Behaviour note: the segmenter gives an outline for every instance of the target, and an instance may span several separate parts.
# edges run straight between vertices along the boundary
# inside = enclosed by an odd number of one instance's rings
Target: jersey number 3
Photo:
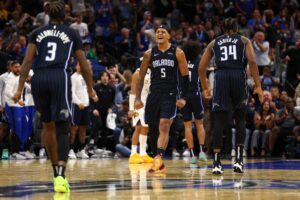
[[[46,61],[54,61],[56,54],[57,44],[54,42],[48,42],[47,45],[47,56],[45,58]]]
[[[237,60],[237,58],[236,45],[231,45],[229,46],[224,46],[220,47],[221,52],[222,56],[221,57],[221,61],[226,61],[228,60],[228,56],[230,56],[230,54],[233,58],[233,60]]]

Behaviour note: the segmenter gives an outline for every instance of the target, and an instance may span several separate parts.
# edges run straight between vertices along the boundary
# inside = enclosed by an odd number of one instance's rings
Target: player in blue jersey
[[[64,1],[60,0],[54,0],[49,5],[50,24],[39,28],[35,30],[31,33],[25,57],[22,64],[18,88],[17,92],[13,97],[15,101],[19,100],[21,96],[24,84],[34,60],[34,67],[33,65],[34,75],[31,80],[32,86],[32,93],[37,110],[41,113],[41,119],[43,123],[43,130],[47,151],[52,163],[54,175],[54,188],[55,192],[67,193],[70,191],[68,182],[65,176],[65,171],[69,148],[69,140],[68,136],[70,124],[71,113],[70,109],[71,97],[71,88],[69,62],[72,51],[80,64],[82,75],[86,82],[89,97],[97,102],[97,96],[92,87],[92,74],[86,59],[81,39],[78,33],[74,30],[63,24],[65,15],[64,13],[65,7]]]
[[[198,68],[200,59],[199,56],[201,49],[200,45],[195,41],[188,41],[183,44],[182,49],[185,53],[188,65],[189,73],[189,90],[186,97],[186,104],[180,111],[183,115],[185,131],[185,136],[188,147],[192,156],[191,160],[191,164],[197,164],[197,157],[194,153],[194,143],[192,131],[192,120],[194,116],[195,125],[197,130],[200,151],[199,155],[199,159],[203,161],[207,160],[206,154],[203,151],[204,144],[205,140],[205,131],[203,125],[204,108],[202,100],[202,94],[200,90],[200,83],[198,73]]]
[[[245,70],[248,62],[255,84],[254,94],[256,92],[261,102],[263,99],[263,92],[259,78],[258,69],[255,59],[253,47],[250,40],[247,38],[238,34],[238,25],[236,19],[230,18],[224,20],[224,35],[219,36],[208,45],[203,55],[199,65],[199,76],[201,83],[203,94],[205,98],[211,98],[211,92],[206,83],[206,68],[214,55],[216,67],[212,101],[212,110],[214,113],[214,122],[213,133],[214,141],[213,145],[214,151],[213,168],[212,170],[213,174],[223,174],[223,169],[220,160],[220,153],[222,145],[222,134],[227,121],[228,112],[233,106],[234,112],[234,118],[236,123],[237,139],[237,155],[233,167],[234,172],[243,173],[243,146],[245,135],[245,121],[246,107],[248,96],[247,78]]]
[[[176,115],[176,106],[182,108],[185,104],[185,99],[189,84],[188,71],[187,64],[184,52],[179,48],[176,47],[169,42],[170,38],[169,29],[164,25],[160,25],[156,31],[156,38],[157,46],[154,47],[145,52],[141,65],[139,80],[137,86],[136,99],[135,103],[136,109],[142,108],[143,104],[141,100],[141,93],[145,76],[149,67],[151,70],[151,78],[150,91],[146,101],[145,116],[146,123],[150,126],[155,123],[158,118],[159,120],[159,135],[157,143],[157,154],[153,161],[153,165],[149,172],[157,173],[161,173],[165,172],[165,167],[162,158],[164,155],[169,139],[169,131],[173,120]],[[180,98],[178,100],[178,88],[179,70],[183,80],[183,91]]]

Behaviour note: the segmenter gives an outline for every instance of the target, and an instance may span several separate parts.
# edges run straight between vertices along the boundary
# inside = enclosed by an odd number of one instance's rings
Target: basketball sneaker
[[[236,151],[237,150],[233,149],[231,151],[231,157],[235,157],[236,155]]]
[[[147,154],[142,156],[140,154],[140,156],[143,161],[143,163],[153,163],[153,161],[154,159]]]
[[[70,193],[55,193],[53,197],[53,200],[69,200],[70,198]]]
[[[140,164],[144,162],[144,161],[139,154],[135,153],[135,154],[130,155],[129,160],[129,164]]]
[[[153,164],[149,171],[151,173],[156,174],[165,173],[165,166],[161,157],[162,156],[156,156],[153,161]]]
[[[233,171],[237,173],[243,173],[244,170],[242,169],[244,169],[243,164],[243,162],[242,161],[237,159],[234,164],[233,167]]]
[[[26,160],[26,157],[18,153],[14,153],[10,155],[10,160]]]
[[[87,155],[85,150],[83,149],[76,154],[77,158],[82,159],[89,159],[89,156]]]
[[[68,183],[67,179],[61,176],[56,176],[58,177],[55,177],[53,181],[54,181],[54,190],[55,192],[64,193],[69,193],[70,191],[69,183]]]
[[[2,152],[2,160],[8,160],[9,158],[9,154],[8,149],[3,149]]]
[[[200,152],[199,155],[199,160],[206,162],[207,161],[207,157],[205,153],[204,152]]]
[[[212,173],[216,175],[221,174],[223,174],[224,170],[223,172],[223,168],[220,161],[214,161],[212,169]]]
[[[193,156],[190,161],[191,164],[197,164],[197,157]]]
[[[39,158],[41,159],[46,158],[46,153],[45,148],[41,148],[39,151]]]
[[[77,159],[76,155],[73,149],[70,149],[70,150],[68,155],[69,159]]]

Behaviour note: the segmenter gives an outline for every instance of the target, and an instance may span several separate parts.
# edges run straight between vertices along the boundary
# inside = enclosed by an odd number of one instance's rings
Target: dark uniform
[[[65,25],[48,25],[37,29],[32,33],[29,39],[29,43],[34,43],[37,47],[36,57],[33,68],[34,74],[31,81],[32,85],[32,93],[37,110],[41,112],[41,118],[43,122],[58,121],[69,121],[71,116],[71,84],[70,77],[69,62],[72,50],[83,49],[82,41],[78,33],[74,30]]]
[[[239,109],[245,107],[247,102],[248,96],[247,76],[245,70],[247,65],[247,61],[245,53],[245,45],[242,40],[240,35],[235,34],[233,35],[223,35],[215,39],[213,50],[215,58],[216,69],[213,92],[213,97],[212,101],[213,111],[229,111],[232,107],[232,105],[234,109]]]
[[[182,113],[184,121],[191,121],[192,119],[192,115],[193,113],[195,119],[202,119],[204,114],[204,110],[202,100],[202,94],[200,90],[200,82],[198,76],[198,68],[199,60],[197,59],[193,61],[188,60],[189,78],[189,90],[187,94],[186,101],[186,105],[179,111]]]
[[[150,61],[151,77],[150,93],[148,94],[145,110],[145,120],[148,125],[154,123],[161,118],[172,119],[176,116],[176,103],[178,91],[178,74],[179,76],[178,67],[178,62],[176,56],[176,48],[173,44],[169,49],[164,52],[160,51],[157,46],[152,48]]]

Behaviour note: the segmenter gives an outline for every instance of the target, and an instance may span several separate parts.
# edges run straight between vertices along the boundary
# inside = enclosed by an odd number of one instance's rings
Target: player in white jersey
[[[135,126],[135,130],[132,137],[132,141],[131,154],[129,160],[129,164],[151,163],[153,162],[153,159],[147,155],[146,151],[147,141],[148,126],[145,122],[145,111],[144,107],[140,109],[135,109],[134,107],[136,95],[136,86],[139,76],[139,67],[135,72],[132,77],[131,89],[131,93],[129,97],[129,115],[132,119],[132,124],[134,128]],[[146,100],[149,93],[150,81],[150,75],[151,71],[149,70],[148,70],[146,75],[144,81],[143,89],[141,95],[141,99],[144,104],[146,104]],[[139,141],[140,147],[140,154],[137,153],[137,145]]]

